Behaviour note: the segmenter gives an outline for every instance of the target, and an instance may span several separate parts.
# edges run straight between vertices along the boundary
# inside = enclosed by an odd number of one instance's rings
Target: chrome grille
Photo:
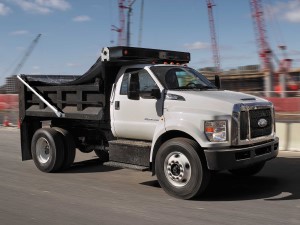
[[[265,109],[258,109],[246,111],[241,111],[240,114],[240,140],[252,139],[255,138],[270,135],[272,132],[272,115],[271,110],[272,109],[269,108]],[[259,120],[260,120],[263,119],[267,121],[267,125],[263,127],[259,127]]]
[[[248,112],[242,111],[240,114],[240,139],[242,140],[246,140],[248,135],[249,126],[248,117]]]
[[[272,132],[272,116],[271,109],[258,109],[256,110],[251,110],[249,111],[250,121],[250,138],[255,138],[263,136],[270,135]],[[267,125],[263,127],[260,127],[259,124],[259,120],[262,119],[263,119],[267,121]]]
[[[238,104],[234,105],[232,117],[231,141],[233,145],[244,145],[251,144],[272,139],[275,135],[274,130],[274,116],[273,107],[272,103],[268,102],[257,102],[253,103],[243,104]]]

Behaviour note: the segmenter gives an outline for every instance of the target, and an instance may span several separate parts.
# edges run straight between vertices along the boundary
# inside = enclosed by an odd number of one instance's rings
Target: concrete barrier
[[[277,135],[279,138],[279,149],[281,150],[294,151],[300,151],[300,121],[298,122],[277,122],[276,125],[276,131]]]
[[[5,126],[7,126],[8,123],[8,126],[16,126],[18,125],[19,117],[19,111],[17,110],[3,110],[1,111],[0,109],[0,125]]]

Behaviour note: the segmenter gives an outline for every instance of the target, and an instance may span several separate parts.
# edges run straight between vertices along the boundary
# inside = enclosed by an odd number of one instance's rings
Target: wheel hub
[[[175,164],[171,165],[171,171],[172,175],[177,176],[179,176],[181,171],[180,170],[180,166],[178,164]]]
[[[48,140],[43,137],[42,137],[38,139],[36,143],[36,152],[37,158],[39,162],[44,164],[45,163],[50,159],[50,146]]]
[[[182,153],[178,152],[173,152],[168,155],[165,160],[164,169],[167,178],[172,185],[179,187],[184,186],[187,184],[191,177],[191,172],[190,163],[186,156]]]

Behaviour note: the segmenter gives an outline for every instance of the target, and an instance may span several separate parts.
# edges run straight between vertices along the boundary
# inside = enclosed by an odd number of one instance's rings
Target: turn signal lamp
[[[206,138],[211,142],[223,142],[227,141],[227,121],[221,120],[216,120],[214,121],[205,121],[204,127]]]

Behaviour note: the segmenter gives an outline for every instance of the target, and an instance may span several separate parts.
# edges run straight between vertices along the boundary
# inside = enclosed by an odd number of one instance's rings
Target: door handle
[[[115,110],[119,110],[120,108],[120,101],[115,101]]]

